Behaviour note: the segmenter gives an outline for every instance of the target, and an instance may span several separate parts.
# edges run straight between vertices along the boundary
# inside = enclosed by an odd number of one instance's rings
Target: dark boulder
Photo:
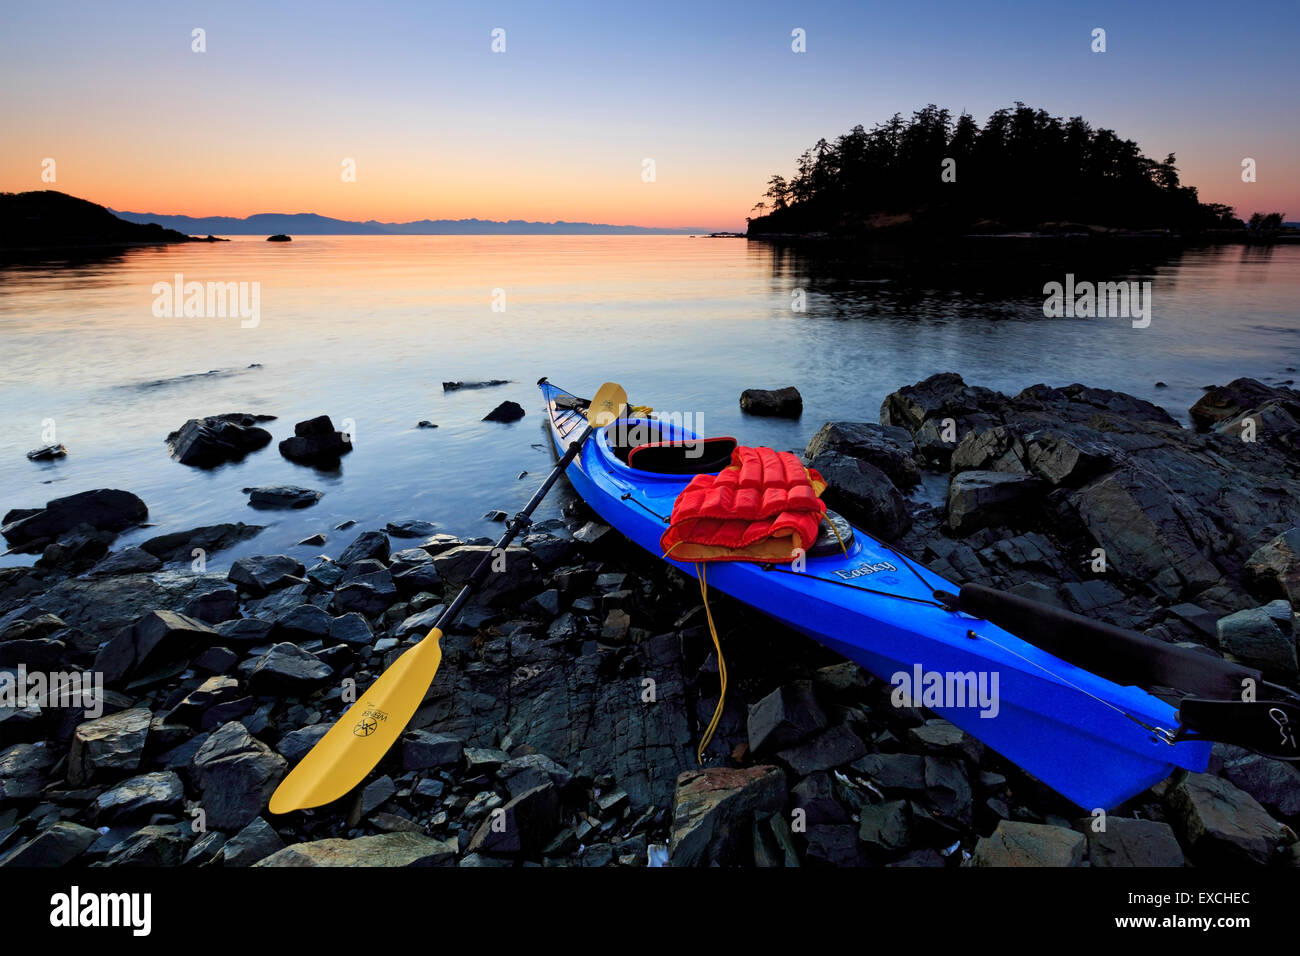
[[[43,509],[21,512],[19,517],[9,520],[13,512],[6,516],[6,522],[0,529],[0,534],[12,545],[22,545],[41,539],[53,539],[81,525],[88,525],[98,531],[118,532],[145,521],[149,510],[140,498],[129,492],[113,489],[96,489],[49,501]]]
[[[101,793],[88,808],[88,817],[98,825],[121,823],[129,820],[147,821],[156,814],[173,813],[182,808],[184,789],[181,779],[173,770],[151,772],[130,778]]]
[[[744,390],[740,397],[740,406],[743,412],[754,415],[772,417],[798,418],[802,414],[803,404],[801,395],[796,387],[791,386],[773,390],[757,389],[753,388]]]
[[[285,771],[288,762],[250,734],[242,724],[233,720],[212,732],[193,758],[193,779],[202,799],[202,806],[207,814],[207,824],[210,828],[228,831],[240,829],[252,822],[262,811]]]
[[[332,611],[339,616],[355,612],[370,618],[377,617],[398,601],[398,594],[391,575],[386,569],[358,576],[335,591],[332,600]]]
[[[64,445],[60,444],[52,444],[26,452],[26,456],[28,460],[39,462],[47,461],[51,461],[67,456],[67,451]]]
[[[1300,672],[1297,663],[1296,645],[1291,626],[1291,609],[1287,602],[1281,599],[1263,607],[1243,609],[1217,620],[1217,647],[1229,659],[1262,670],[1266,678],[1293,683]]]
[[[139,547],[164,562],[192,559],[195,548],[209,554],[231,547],[237,543],[251,538],[263,530],[263,526],[245,524],[238,522],[199,527],[184,531],[174,532],[147,539]]]
[[[560,823],[560,810],[558,789],[548,781],[515,796],[502,806],[500,814],[489,814],[478,827],[466,848],[467,852],[495,855],[536,855],[549,841]]]
[[[1214,585],[1222,574],[1206,556],[1220,536],[1209,516],[1196,508],[1193,501],[1175,492],[1162,478],[1152,472],[1126,468],[1112,472],[1073,493],[1067,500],[1097,545],[1105,550],[1108,567],[1127,579],[1145,583],[1170,599],[1180,599],[1184,592],[1194,593]]]
[[[840,724],[831,727],[800,744],[780,752],[777,757],[790,768],[795,776],[802,777],[816,772],[829,770],[849,764],[867,754],[867,746],[846,725]]]
[[[313,654],[300,648],[294,644],[283,642],[275,645],[258,659],[248,674],[248,686],[253,693],[262,696],[280,695],[303,696],[318,688],[334,674],[333,669]]]
[[[151,712],[144,708],[134,708],[83,722],[76,727],[71,741],[67,767],[68,782],[74,786],[83,786],[98,774],[135,770],[140,766],[153,717]]]
[[[444,734],[433,733],[422,730],[414,730],[403,736],[401,753],[403,769],[408,771],[455,766],[461,762],[464,751],[464,742],[459,738]]]
[[[1196,429],[1203,432],[1223,423],[1237,419],[1250,410],[1274,401],[1300,402],[1300,392],[1289,388],[1269,386],[1254,379],[1243,377],[1222,386],[1216,386],[1208,389],[1189,410],[1189,415]]]
[[[913,457],[915,445],[910,433],[905,428],[862,422],[826,422],[809,442],[804,453],[806,459],[813,460],[825,452],[835,452],[868,462],[885,473],[896,486],[902,489],[912,488],[920,482],[920,471]]]
[[[244,591],[258,596],[299,582],[305,570],[301,562],[285,555],[264,555],[240,558],[233,563],[228,575],[228,580]]]
[[[1027,475],[990,471],[966,471],[955,476],[950,483],[947,501],[947,523],[950,528],[959,533],[966,533],[989,525],[1027,523],[1037,511],[1037,506],[1042,494],[1043,484],[1039,479]]]
[[[1179,834],[1193,861],[1204,866],[1264,866],[1271,862],[1276,852],[1288,838],[1288,833],[1277,821],[1273,820],[1255,799],[1226,780],[1206,774],[1189,774],[1166,792],[1163,800],[1171,823]]]
[[[404,519],[396,521],[388,522],[385,529],[389,536],[399,538],[426,538],[437,532],[437,526],[431,522],[418,519]]]
[[[225,587],[203,593],[191,599],[182,610],[185,615],[209,625],[216,625],[239,617],[239,594],[235,588]]]
[[[499,422],[506,423],[517,421],[525,416],[525,410],[518,403],[508,400],[503,402],[487,414],[481,421]]]
[[[321,491],[293,486],[260,486],[244,488],[243,492],[249,495],[249,506],[262,510],[291,509],[306,508],[318,502],[323,495]]]
[[[105,866],[158,868],[179,866],[185,855],[190,824],[186,823],[174,824],[151,824],[133,832],[109,850],[103,861]]]
[[[139,547],[131,547],[114,552],[96,563],[90,573],[97,576],[106,576],[120,574],[129,574],[156,571],[162,567],[162,562],[156,557]]]
[[[181,428],[167,435],[170,454],[182,464],[203,468],[211,468],[227,462],[242,460],[248,454],[269,444],[272,437],[268,430],[258,427],[258,423],[273,420],[275,416],[232,413],[198,419],[189,419]]]
[[[1086,841],[1085,836],[1077,831],[1063,827],[1008,820],[1001,820],[992,836],[979,838],[970,865],[977,867],[1076,867],[1082,865]]]
[[[118,632],[95,656],[94,669],[103,673],[105,683],[114,684],[163,664],[183,660],[196,652],[218,642],[218,633],[201,622],[172,611],[159,610],[146,613],[134,623]]]
[[[826,726],[827,718],[813,695],[811,682],[797,681],[776,689],[749,708],[747,726],[750,750],[754,752],[783,750],[800,743]]]
[[[829,506],[842,514],[853,523],[886,540],[899,539],[912,525],[906,501],[885,472],[868,461],[851,457],[835,451],[826,451],[814,458],[808,466],[820,473],[829,485],[822,496]]]
[[[678,777],[674,800],[669,863],[675,867],[748,864],[752,853],[752,829],[755,819],[784,811],[787,798],[787,791],[784,774],[777,768],[766,765],[741,769],[719,768],[685,772]]]
[[[1081,821],[1080,828],[1086,829],[1090,864],[1094,867],[1182,867],[1185,862],[1183,852],[1171,827],[1167,823],[1151,820],[1133,819],[1111,816],[1106,818],[1104,828],[1095,829],[1093,817]]]
[[[323,638],[329,635],[334,619],[324,610],[312,604],[308,603],[299,605],[276,621],[272,631],[276,641],[301,642]]]
[[[495,556],[493,547],[484,545],[462,545],[434,555],[434,566],[444,583],[450,588],[459,590],[481,561],[488,556],[495,562],[475,596],[476,602],[490,606],[499,606],[519,600],[538,586],[537,576],[533,570],[532,555],[525,548],[514,546]]]
[[[329,470],[338,467],[341,456],[351,451],[353,446],[345,433],[336,430],[328,414],[295,424],[295,435],[280,442],[279,449],[284,457],[297,463]]]
[[[228,867],[243,867],[250,866],[284,848],[285,844],[278,834],[264,819],[259,816],[226,842],[221,852],[222,865]]]
[[[96,830],[68,821],[58,821],[47,827],[0,859],[0,866],[11,867],[58,867],[68,865],[101,836]]]
[[[244,695],[237,680],[231,677],[218,675],[209,678],[197,688],[190,692],[165,715],[165,723],[198,728],[204,724],[204,715],[213,708],[237,700]]]
[[[470,381],[446,381],[442,382],[442,387],[444,392],[492,387],[509,384],[509,380],[502,380],[490,379],[492,380]]]
[[[387,561],[390,553],[390,545],[387,537],[382,531],[365,531],[357,537],[336,559],[336,563],[346,568],[358,561],[368,559]]]

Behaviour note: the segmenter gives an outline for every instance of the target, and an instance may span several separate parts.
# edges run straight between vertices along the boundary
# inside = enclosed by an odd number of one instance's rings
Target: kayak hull
[[[1120,686],[1070,664],[982,620],[935,606],[934,590],[958,591],[957,586],[898,555],[856,527],[853,543],[846,553],[807,558],[802,572],[736,561],[708,564],[707,584],[808,636],[900,688],[897,693],[944,717],[1085,810],[1111,809],[1162,780],[1179,767],[1199,772],[1208,766],[1211,744],[1200,741],[1168,743],[1150,727],[1172,731],[1177,725],[1175,708],[1139,688]],[[628,467],[615,456],[606,428],[595,432],[565,472],[575,490],[599,516],[627,538],[655,556],[676,496],[688,484],[689,476],[655,474]],[[540,384],[555,449],[562,453],[583,423],[573,395],[543,380]],[[678,427],[660,424],[672,436],[688,439],[701,437]],[[667,561],[687,575],[696,576],[695,565]]]

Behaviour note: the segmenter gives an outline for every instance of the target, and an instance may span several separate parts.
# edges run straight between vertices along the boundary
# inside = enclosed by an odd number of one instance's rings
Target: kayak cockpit
[[[727,466],[738,443],[733,437],[703,438],[673,423],[654,419],[633,418],[620,421],[603,429],[598,439],[602,451],[616,463],[614,467],[647,474],[681,476],[717,473]]]

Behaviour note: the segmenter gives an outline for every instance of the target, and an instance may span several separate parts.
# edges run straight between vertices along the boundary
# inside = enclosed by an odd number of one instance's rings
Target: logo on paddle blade
[[[388,717],[387,713],[376,708],[367,708],[353,728],[353,735],[361,737],[367,737],[371,735],[378,729],[380,721],[386,721]]]

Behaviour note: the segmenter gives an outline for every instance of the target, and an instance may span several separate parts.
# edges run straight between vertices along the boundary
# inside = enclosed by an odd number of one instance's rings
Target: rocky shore
[[[330,806],[277,817],[266,812],[270,792],[367,684],[424,634],[492,542],[456,537],[404,516],[372,528],[321,528],[318,543],[337,553],[309,565],[273,552],[220,566],[221,550],[262,530],[239,522],[163,534],[114,551],[115,536],[147,519],[147,503],[126,491],[100,489],[7,513],[1,530],[10,545],[41,553],[33,567],[0,569],[0,760],[0,865],[781,866],[1300,866],[1300,769],[1219,744],[1209,773],[1174,776],[1097,822],[933,713],[891,705],[890,684],[719,594],[711,600],[731,676],[726,708],[702,769],[692,751],[717,702],[718,668],[697,587],[576,506],[565,517],[532,526],[443,641],[443,665],[408,731],[359,790]],[[1300,603],[1300,392],[1243,379],[1205,391],[1185,429],[1161,408],[1116,391],[1035,386],[1008,397],[944,373],[895,392],[856,421],[826,423],[802,451],[830,482],[829,504],[955,582],[982,582],[1263,668],[1270,680],[1298,684],[1294,607]],[[271,441],[251,416],[214,416],[170,435],[172,455],[201,467],[239,458]],[[102,678],[101,712],[15,695],[34,672],[63,689],[85,676]],[[328,419],[301,424],[282,453],[308,459],[347,451]],[[939,488],[943,504],[926,504],[917,490]],[[247,489],[268,499],[301,489]]]

